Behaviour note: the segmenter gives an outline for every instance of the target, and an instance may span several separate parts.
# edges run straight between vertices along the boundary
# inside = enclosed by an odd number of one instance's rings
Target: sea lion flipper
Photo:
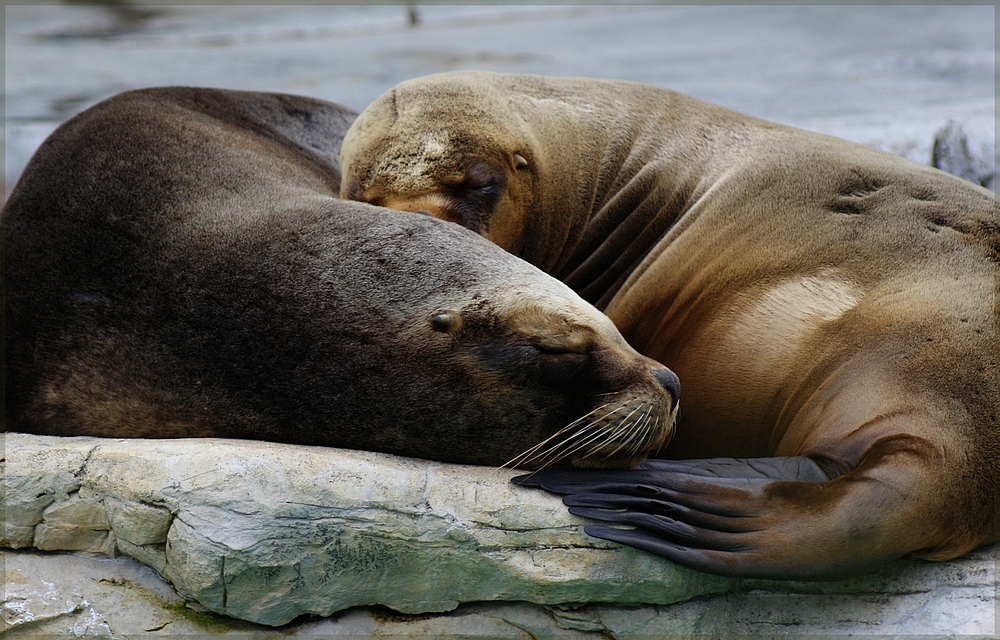
[[[624,493],[644,496],[643,484],[653,484],[663,488],[662,481],[668,478],[680,478],[688,476],[741,479],[756,479],[798,481],[819,481],[831,479],[816,460],[805,456],[788,456],[768,458],[721,458],[697,460],[670,460],[656,459],[648,460],[631,470],[545,470],[515,477],[511,481],[525,487],[542,488],[553,493],[568,494],[591,492]]]
[[[758,478],[774,480],[799,481],[824,481],[832,478],[815,459],[805,456],[786,456],[784,457],[749,458],[720,458],[696,460],[666,460],[658,459],[648,460],[637,468],[653,471],[725,478]]]
[[[725,575],[738,576],[741,552],[737,549],[717,550],[700,548],[683,544],[678,541],[669,541],[640,529],[624,529],[595,525],[583,528],[587,535],[636,548],[660,556],[678,564],[694,569]]]
[[[686,546],[693,548],[726,551],[741,551],[741,545],[737,537],[697,527],[668,517],[636,512],[579,508],[571,508],[570,513],[583,517],[629,525],[633,525],[635,529],[625,529],[595,525],[585,526],[585,532],[592,536],[638,547],[644,549],[661,556],[668,557],[670,552],[660,547]],[[640,544],[633,544],[628,541],[634,541]],[[649,539],[640,539],[641,535]]]
[[[590,525],[585,530],[589,535],[639,548],[692,568],[735,577],[775,579],[833,579],[870,569],[901,554],[893,549],[892,537],[921,536],[931,532],[919,530],[920,509],[912,503],[922,490],[920,477],[912,477],[908,492],[879,480],[881,463],[875,460],[833,480],[826,480],[818,464],[806,458],[793,457],[773,459],[658,461],[625,471],[542,471],[528,476],[531,485],[564,495],[563,501],[575,515],[633,527],[629,529]],[[821,481],[799,479],[821,475]],[[870,509],[875,504],[894,508]]]
[[[713,513],[690,508],[679,503],[657,498],[649,498],[607,493],[583,493],[564,496],[563,501],[574,515],[601,520],[632,524],[649,529],[655,530],[667,523],[674,524],[667,533],[675,536],[680,530],[680,525],[700,528],[704,531],[720,531],[734,533],[748,530],[747,513],[737,508],[731,509],[726,513]],[[692,536],[698,535],[689,529],[683,529]],[[702,533],[702,543],[706,534]],[[649,520],[656,517],[657,521]]]

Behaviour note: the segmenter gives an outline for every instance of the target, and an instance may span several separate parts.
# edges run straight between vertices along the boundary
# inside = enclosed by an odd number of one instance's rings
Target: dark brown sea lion
[[[40,147],[5,205],[7,428],[35,433],[116,437],[236,437],[373,450],[455,462],[535,467],[561,463],[596,467],[634,465],[669,437],[676,409],[677,379],[669,370],[631,350],[608,319],[561,283],[465,229],[430,218],[339,200],[336,149],[354,113],[338,105],[293,96],[167,87],[126,93],[103,102],[65,123]]]
[[[538,474],[522,481],[565,494],[573,513],[635,525],[635,529],[588,527],[592,534],[640,547],[692,567],[733,576],[816,579],[860,573],[907,553],[944,561],[1000,536],[1000,377],[998,335],[1000,216],[994,193],[940,171],[851,143],[755,119],[660,88],[627,82],[458,71],[401,83],[363,111],[345,137],[341,156],[344,196],[459,222],[556,276],[607,313],[635,349],[672,367],[685,387],[677,437],[664,454],[684,462],[654,461],[632,472]]]

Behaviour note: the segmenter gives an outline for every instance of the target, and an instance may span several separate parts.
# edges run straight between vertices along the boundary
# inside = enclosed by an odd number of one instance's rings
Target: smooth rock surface
[[[268,625],[282,625],[303,614],[327,615],[357,605],[382,605],[409,614],[454,610],[461,602],[521,600],[543,604],[586,603],[670,603],[733,588],[734,581],[681,568],[654,556],[587,537],[581,531],[582,519],[569,515],[557,497],[508,483],[514,471],[436,463],[373,453],[247,441],[205,440],[124,440],[51,437],[5,433],[4,534],[0,546],[125,554],[153,567],[184,596],[215,612]]]
[[[528,640],[532,638],[579,639],[589,638],[646,639],[802,636],[830,639],[860,636],[897,637],[996,637],[996,556],[998,548],[977,551],[956,561],[941,564],[902,560],[871,576],[833,583],[803,583],[745,582],[736,591],[666,606],[625,606],[593,605],[571,608],[508,602],[464,604],[447,614],[403,615],[378,607],[352,608],[328,618],[303,617],[277,629],[217,615],[183,600],[169,584],[147,567],[128,557],[109,558],[92,554],[46,553],[26,550],[0,552],[6,571],[5,593],[0,609],[5,638],[59,638],[218,637],[264,640],[294,637],[361,638],[484,638]]]

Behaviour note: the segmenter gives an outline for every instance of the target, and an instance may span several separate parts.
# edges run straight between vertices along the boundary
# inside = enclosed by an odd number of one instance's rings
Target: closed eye
[[[479,162],[467,168],[462,180],[453,186],[456,192],[474,196],[486,197],[498,194],[502,186],[500,177],[484,162]]]
[[[489,196],[494,195],[499,192],[500,186],[499,182],[494,181],[490,182],[487,182],[483,184],[475,184],[463,185],[466,191],[483,196]]]
[[[555,344],[542,342],[528,341],[521,344],[525,347],[531,349],[542,355],[550,356],[569,355],[585,355],[588,351],[586,344]]]
[[[563,351],[551,351],[539,350],[538,371],[547,382],[558,384],[568,384],[576,375],[582,369],[589,363],[590,359],[589,354]]]
[[[581,345],[578,350],[575,346],[529,343],[521,347],[534,353],[534,366],[543,378],[548,378],[550,382],[568,382],[589,362],[590,357],[585,347]]]
[[[452,187],[454,195],[460,198],[464,197],[487,198],[491,198],[499,193],[501,185],[499,181],[491,176],[478,176],[474,177],[469,177]]]
[[[492,367],[504,371],[516,379],[524,380],[531,378],[537,382],[557,386],[569,383],[578,372],[585,367],[590,360],[589,354],[555,349],[546,349],[524,342],[496,341],[479,346],[476,350],[482,359]]]

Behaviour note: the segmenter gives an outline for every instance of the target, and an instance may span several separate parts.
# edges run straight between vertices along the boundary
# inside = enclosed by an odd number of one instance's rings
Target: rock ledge
[[[467,601],[524,601],[549,605],[580,603],[667,604],[734,588],[736,581],[684,569],[652,555],[590,538],[582,533],[583,520],[568,514],[557,497],[509,484],[513,471],[435,463],[374,453],[236,440],[119,440],[82,437],[65,438],[6,433],[5,438],[4,526],[0,547],[126,554],[153,568],[186,597],[217,613],[267,625],[282,625],[303,614],[327,615],[357,605],[384,605],[406,614],[448,611]]]

